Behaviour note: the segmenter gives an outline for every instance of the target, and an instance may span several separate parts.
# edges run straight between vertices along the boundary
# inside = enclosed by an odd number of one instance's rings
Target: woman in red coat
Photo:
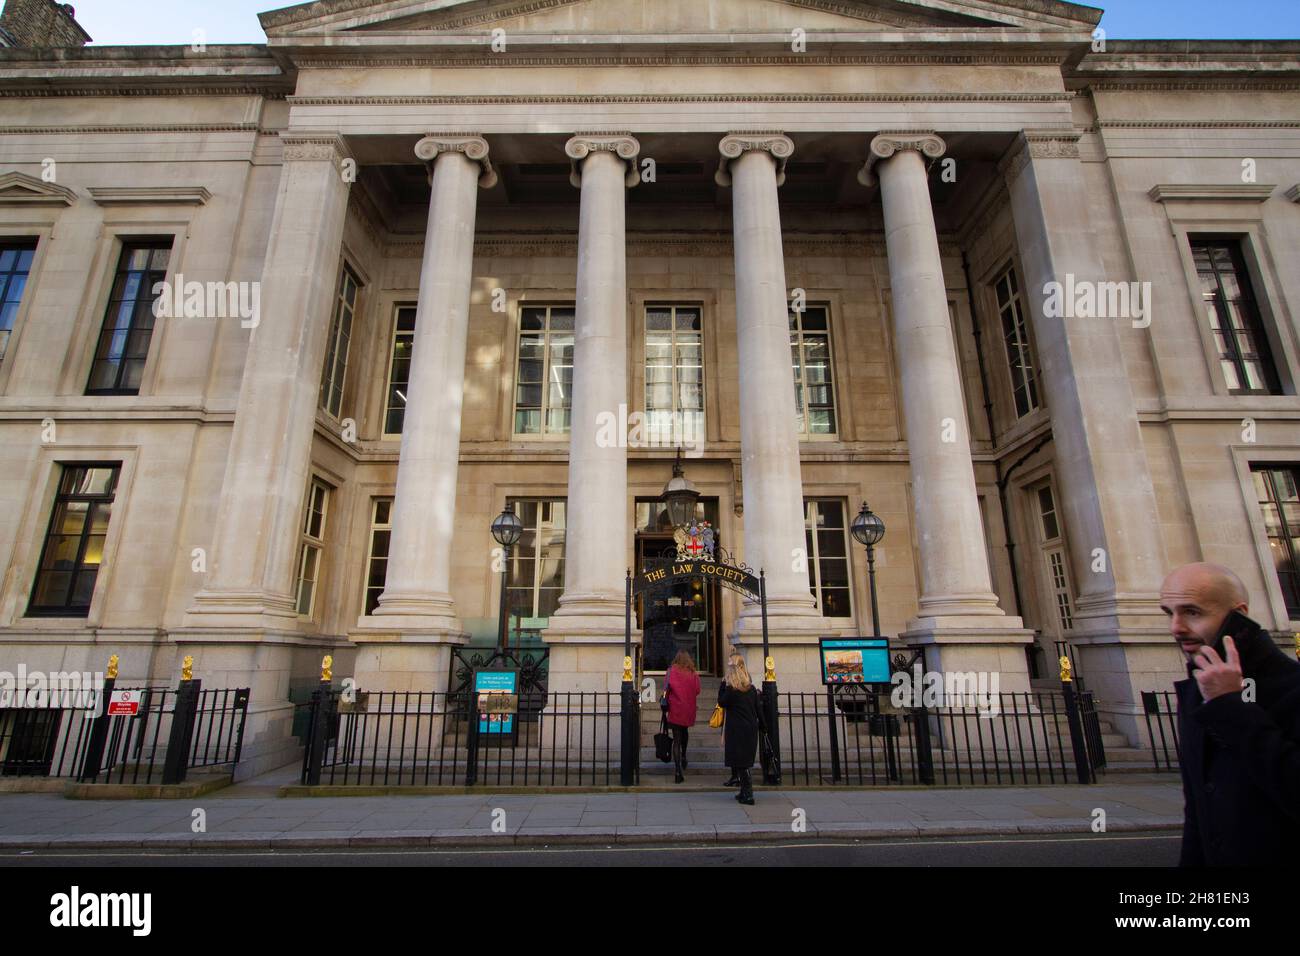
[[[673,749],[676,783],[683,783],[689,728],[696,722],[697,700],[701,687],[695,664],[687,650],[680,650],[674,660],[666,678],[667,721],[673,736]]]

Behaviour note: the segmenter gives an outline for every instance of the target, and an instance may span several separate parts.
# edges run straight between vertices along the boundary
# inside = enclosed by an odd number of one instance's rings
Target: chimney
[[[0,47],[39,48],[70,47],[83,47],[92,39],[75,20],[75,11],[71,4],[58,3],[53,0],[5,0],[3,10],[0,14]]]

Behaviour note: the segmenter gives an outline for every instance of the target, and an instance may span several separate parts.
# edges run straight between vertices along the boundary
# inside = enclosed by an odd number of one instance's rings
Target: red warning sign
[[[108,710],[108,716],[137,716],[139,712],[140,698],[138,691],[125,690],[119,691],[115,690],[111,692]]]

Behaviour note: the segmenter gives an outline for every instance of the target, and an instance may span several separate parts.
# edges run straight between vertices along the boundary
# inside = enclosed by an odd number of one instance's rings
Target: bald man
[[[1261,627],[1243,616],[1216,648],[1230,612],[1248,612],[1248,594],[1239,577],[1227,567],[1198,562],[1178,568],[1168,576],[1161,589],[1161,608],[1169,617],[1171,633],[1187,660],[1189,678],[1176,683],[1182,777],[1185,796],[1185,818],[1180,866],[1295,865],[1300,858],[1300,665],[1283,654]]]

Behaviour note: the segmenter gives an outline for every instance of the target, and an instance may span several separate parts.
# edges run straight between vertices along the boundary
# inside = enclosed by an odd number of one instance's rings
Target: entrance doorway
[[[721,657],[721,622],[720,587],[715,580],[697,579],[677,581],[636,598],[636,623],[643,633],[642,672],[666,672],[678,650],[685,649],[692,655],[701,674],[717,676]],[[636,503],[637,528],[636,541],[636,569],[638,573],[671,563],[676,555],[676,547],[664,503],[657,499],[638,499]],[[710,522],[717,536],[717,498],[700,500],[697,504],[697,520]]]

